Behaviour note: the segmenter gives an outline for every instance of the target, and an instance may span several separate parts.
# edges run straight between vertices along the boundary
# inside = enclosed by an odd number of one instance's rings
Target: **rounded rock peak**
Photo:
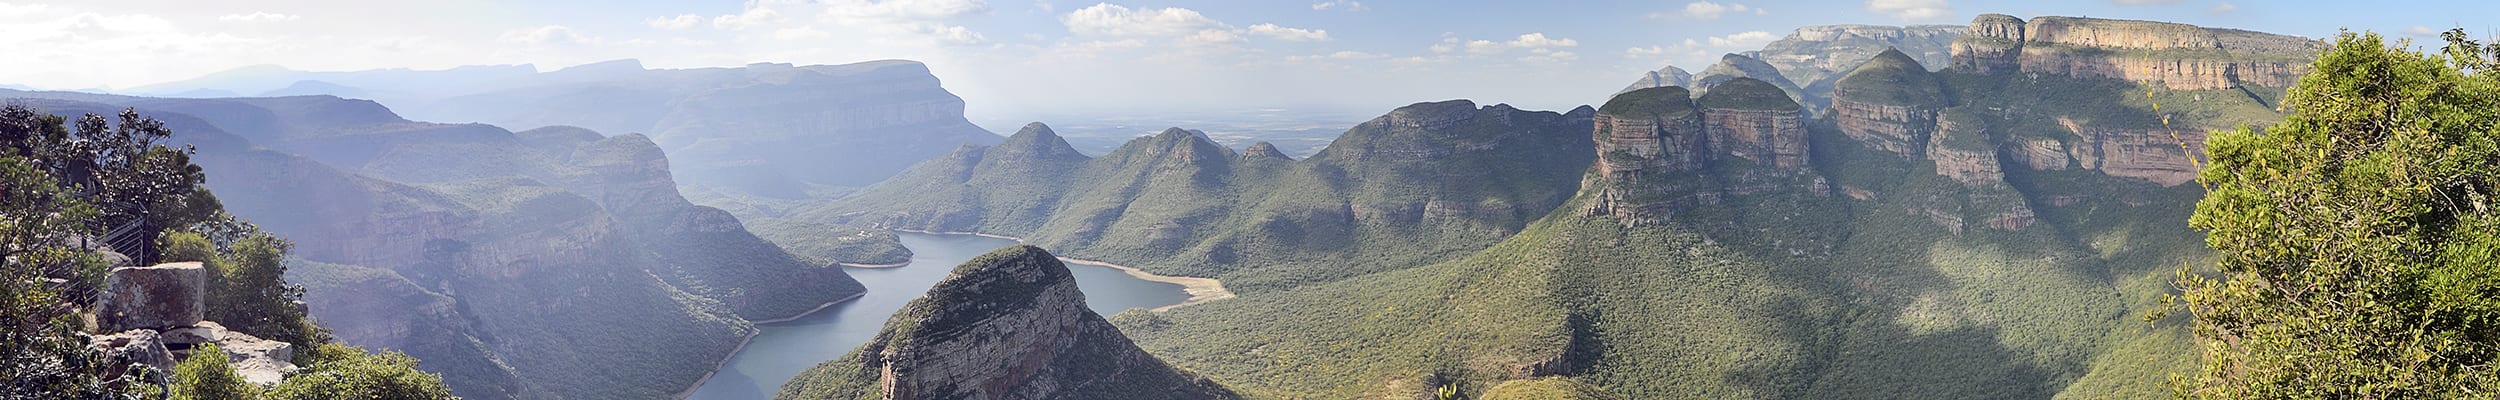
[[[1748,77],[1738,77],[1717,84],[1697,100],[1699,104],[1703,108],[1726,109],[1787,111],[1800,110],[1799,105],[1780,88],[1768,82]]]
[[[1659,115],[1688,113],[1693,111],[1690,92],[1686,88],[1675,86],[1666,86],[1640,89],[1616,95],[1598,109],[1598,113],[1612,115]]]

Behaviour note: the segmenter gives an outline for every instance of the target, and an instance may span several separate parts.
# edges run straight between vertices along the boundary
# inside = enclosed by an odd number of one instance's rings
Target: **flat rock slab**
[[[182,262],[143,267],[124,267],[112,269],[106,281],[106,290],[100,297],[98,308],[98,321],[103,331],[112,332],[136,329],[162,329],[195,325],[203,319],[206,271],[200,262]]]

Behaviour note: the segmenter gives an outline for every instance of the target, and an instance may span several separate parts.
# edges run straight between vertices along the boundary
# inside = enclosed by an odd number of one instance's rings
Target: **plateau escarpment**
[[[2263,125],[2276,116],[2265,105],[2306,72],[2306,61],[2322,47],[2320,42],[2299,37],[2162,22],[2043,16],[2028,21],[2000,14],[1984,14],[1969,23],[1970,33],[1954,43],[1951,72],[1970,76],[1963,81],[1993,86],[2018,79],[2052,93],[2030,97],[2073,102],[2080,96],[2134,94],[2144,101],[2128,101],[2127,108],[2058,106],[2000,93],[1983,93],[1965,101],[1993,113],[2015,132],[2001,151],[2014,164],[2037,170],[2078,168],[2174,186],[2192,180],[2197,165],[2192,155],[2201,151],[2205,131],[2243,124]],[[2166,110],[2152,111],[2153,102],[2161,102]]]
[[[840,358],[811,368],[783,386],[776,399],[977,399],[1235,399],[1241,396],[1197,374],[1173,368],[1137,347],[1114,326],[1087,308],[1071,272],[1051,254],[1033,246],[1015,246],[994,251],[959,266],[925,295],[912,301],[892,317],[872,341]]]
[[[2232,89],[2243,85],[2279,88],[2288,86],[2306,71],[2307,59],[2323,47],[2320,42],[2299,37],[2162,22],[2045,16],[2026,21],[1999,13],[1978,16],[1970,25],[1972,32],[1953,44],[1953,67],[1979,73],[2035,73],[2154,82],[2172,90]]]

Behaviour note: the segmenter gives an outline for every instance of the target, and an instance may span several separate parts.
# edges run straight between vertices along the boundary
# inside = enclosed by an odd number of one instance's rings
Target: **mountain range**
[[[2275,106],[2323,44],[2304,38],[2161,22],[1984,14],[1963,26],[1807,26],[1759,51],[1729,54],[1697,76],[1670,65],[1591,105],[1555,113],[1461,100],[1413,103],[1351,127],[1319,152],[1298,160],[1263,142],[1236,150],[1177,126],[1089,157],[1040,122],[1002,139],[961,121],[962,103],[913,61],[660,71],[621,61],[543,73],[521,66],[325,74],[254,68],[146,90],[175,94],[269,93],[292,96],[200,99],[0,90],[0,95],[60,114],[138,108],[182,132],[227,208],[297,242],[292,272],[315,316],[347,343],[407,351],[469,398],[660,398],[681,395],[764,321],[800,315],[866,290],[832,263],[888,264],[908,259],[888,229],[1022,236],[1027,243],[968,262],[889,321],[875,340],[784,385],[782,398],[1121,397],[1123,389],[1170,388],[1204,398],[2144,398],[2168,395],[2158,382],[2197,365],[2183,318],[2146,319],[2181,267],[2213,263],[2200,235],[2181,224],[2203,193],[2195,181],[2206,130],[2280,122]],[[1172,275],[1219,278],[1239,296],[1161,311],[1133,310],[1106,317],[1089,312],[1054,252]]]

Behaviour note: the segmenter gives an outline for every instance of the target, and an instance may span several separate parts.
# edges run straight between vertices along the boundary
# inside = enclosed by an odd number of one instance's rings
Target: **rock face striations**
[[[1696,101],[1679,87],[1650,88],[1619,94],[1599,109],[1593,120],[1592,139],[1599,154],[1590,185],[1600,189],[1584,213],[1620,216],[1627,223],[1656,222],[1670,217],[1677,208],[1716,201],[1720,196],[1753,192],[1784,184],[1784,178],[1814,175],[1807,167],[1809,147],[1801,106],[1772,83],[1743,77],[1728,79]]]
[[[871,342],[839,359],[816,366],[784,385],[777,399],[949,399],[972,400],[1013,399],[1234,399],[1240,396],[1206,378],[1171,367],[1140,349],[1106,320],[1088,309],[1071,273],[1056,257],[1036,247],[1020,245],[995,251],[965,263],[893,317]]]
[[[2173,90],[2225,89],[2244,85],[2279,88],[2291,85],[2306,71],[2307,59],[2324,47],[2320,42],[2299,37],[2162,22],[2045,16],[2028,21],[2001,14],[1986,14],[1973,19],[1969,33],[1952,44],[1952,68],[1984,74],[2016,72],[2119,79],[2140,82],[2154,82]]]
[[[1926,144],[1935,129],[1936,113],[1948,104],[1937,78],[1905,54],[1898,51],[1886,51],[1849,72],[1837,82],[1829,118],[1834,120],[1841,133],[1875,148],[1910,158],[1924,157]]]

